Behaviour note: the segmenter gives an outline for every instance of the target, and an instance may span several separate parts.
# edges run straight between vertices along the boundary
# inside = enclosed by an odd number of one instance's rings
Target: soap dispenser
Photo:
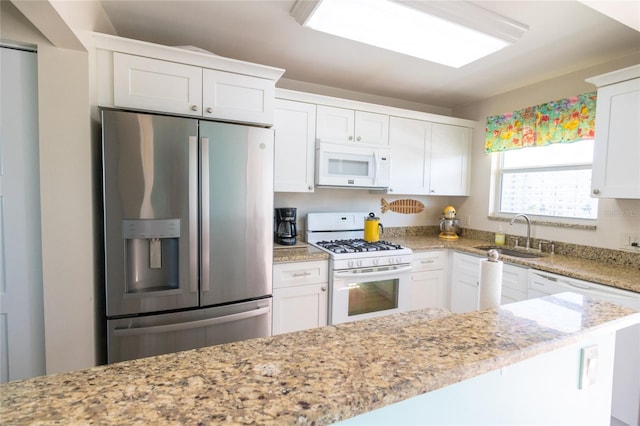
[[[505,245],[505,239],[506,241],[505,235],[503,231],[502,225],[499,225],[498,230],[495,234],[494,237],[494,241],[496,245]]]

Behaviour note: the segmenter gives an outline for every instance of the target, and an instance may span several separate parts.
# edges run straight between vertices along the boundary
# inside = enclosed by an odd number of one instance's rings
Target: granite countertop
[[[613,287],[632,291],[640,293],[640,269],[596,261],[576,257],[556,254],[551,255],[545,253],[545,256],[537,258],[523,258],[505,255],[501,255],[500,259],[506,262],[543,271],[554,273],[578,279],[595,282]],[[410,248],[415,252],[445,248],[482,256],[486,256],[486,250],[481,250],[474,247],[490,245],[485,241],[463,238],[453,241],[440,240],[437,236],[411,236],[394,238],[391,240]]]
[[[610,286],[640,293],[640,269],[603,262],[585,259],[578,257],[555,254],[551,255],[547,254],[543,257],[537,258],[522,258],[505,255],[501,255],[501,260],[510,263],[526,267]],[[401,237],[388,237],[390,241],[410,248],[415,252],[439,249],[450,249],[481,256],[485,256],[487,251],[475,248],[476,246],[491,245],[485,241],[467,238],[463,238],[453,241],[442,240],[435,236],[403,236]],[[313,247],[305,245],[288,249],[274,249],[274,263],[306,261],[313,260],[324,260],[329,258],[328,254]]]
[[[329,259],[329,254],[315,247],[302,243],[298,243],[294,246],[286,246],[276,245],[274,248],[274,257],[273,259],[274,263],[299,262],[305,261],[324,260]]]
[[[14,382],[0,386],[0,421],[4,424],[208,424],[224,422],[231,424],[328,424],[456,383],[581,340],[595,334],[608,332],[640,322],[640,314],[618,306],[569,293],[515,303],[497,308],[463,314],[452,314],[445,310],[431,309],[216,346]]]

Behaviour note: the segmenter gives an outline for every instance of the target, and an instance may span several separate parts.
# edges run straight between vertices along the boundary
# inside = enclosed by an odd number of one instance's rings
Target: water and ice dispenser
[[[180,230],[180,219],[153,220],[149,219],[122,220],[122,234],[125,244],[124,256],[125,260],[125,293],[131,293],[165,291],[179,288],[179,252]]]

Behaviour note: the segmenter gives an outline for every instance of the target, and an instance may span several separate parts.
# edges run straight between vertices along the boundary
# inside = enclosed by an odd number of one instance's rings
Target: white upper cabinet
[[[396,194],[425,195],[447,195],[451,196],[468,195],[470,170],[469,165],[470,159],[471,129],[466,127],[401,118],[391,117],[390,124],[390,145],[392,150],[391,181],[389,192]]]
[[[387,145],[389,132],[389,117],[388,115],[322,105],[318,105],[317,110],[317,126],[316,137],[321,140],[333,142],[350,143],[354,142],[358,143]]]
[[[597,94],[596,121],[594,156],[592,168],[592,193],[594,197],[627,199],[640,199],[640,65],[586,80],[599,86]],[[626,79],[625,81],[615,82],[615,79]],[[631,75],[636,77],[628,79]]]
[[[114,106],[138,109],[200,116],[202,112],[202,69],[198,67],[114,52],[113,57],[113,86]]]
[[[273,113],[275,93],[275,83],[285,70],[236,60],[188,49],[165,46],[93,32],[94,49],[90,49],[90,66],[94,67],[97,82],[96,98],[91,103],[100,106],[126,108],[215,119],[223,121],[245,123],[269,126],[273,125]]]
[[[429,195],[451,195],[460,196],[469,195],[470,164],[471,128],[438,123],[433,123],[431,137],[431,151]]]
[[[389,139],[392,159],[389,189],[389,193],[398,194],[425,195],[429,193],[429,172],[431,129],[432,123],[424,121],[395,117],[390,117]]]
[[[238,121],[262,124],[273,124],[275,82],[267,79],[208,69],[203,69],[203,91],[202,96],[203,116],[229,121]]]
[[[314,188],[315,131],[316,125],[316,105],[308,103],[276,99],[275,106],[274,126],[275,132],[275,143],[274,192],[313,192]]]

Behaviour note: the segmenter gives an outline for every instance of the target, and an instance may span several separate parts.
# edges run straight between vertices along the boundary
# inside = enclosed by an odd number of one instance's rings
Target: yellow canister
[[[383,226],[380,222],[380,217],[375,217],[374,213],[370,212],[368,217],[364,217],[364,240],[368,242],[375,242],[379,241],[380,237],[383,232]]]

